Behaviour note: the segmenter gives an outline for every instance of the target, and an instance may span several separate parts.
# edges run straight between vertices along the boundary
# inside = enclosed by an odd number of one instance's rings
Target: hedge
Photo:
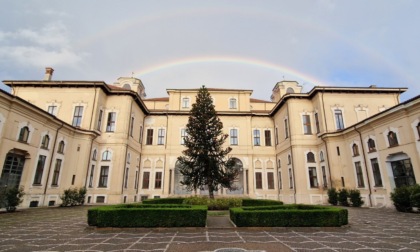
[[[283,202],[275,200],[259,199],[243,199],[242,202],[242,206],[261,206],[278,205],[283,205]]]
[[[174,204],[169,205],[167,204],[148,204],[144,205],[138,204],[129,204],[125,205],[102,206],[88,210],[88,223],[90,226],[107,227],[204,227],[206,224],[207,210],[207,206],[193,206]]]
[[[253,207],[231,208],[230,211],[230,217],[237,227],[316,227],[339,226],[348,224],[348,210],[339,208],[322,206],[302,205],[298,205],[285,205],[271,206]]]
[[[185,198],[183,204],[192,205],[206,205],[208,206],[208,210],[227,210],[231,207],[240,207],[242,204],[242,198],[221,198],[211,199],[207,197],[193,196],[191,197]]]
[[[185,198],[159,198],[155,199],[148,199],[141,202],[144,204],[183,204]]]

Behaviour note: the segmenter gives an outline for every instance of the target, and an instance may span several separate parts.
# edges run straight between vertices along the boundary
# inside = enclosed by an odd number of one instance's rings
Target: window
[[[190,102],[189,98],[183,98],[182,101],[182,108],[189,108],[189,100]]]
[[[230,144],[233,145],[238,145],[238,130],[236,129],[230,129]]]
[[[359,149],[357,144],[353,144],[352,146],[353,156],[359,156],[360,154],[359,153]]]
[[[290,168],[288,169],[289,177],[289,188],[292,189],[293,189],[294,185],[293,184],[293,180],[292,169]]]
[[[139,172],[137,169],[135,175],[135,180],[134,189],[137,189],[138,187],[138,176]]]
[[[105,196],[97,196],[96,199],[96,203],[105,203]]]
[[[131,117],[130,130],[130,136],[133,137],[133,133],[134,121],[134,117]]]
[[[107,150],[103,152],[102,155],[102,161],[110,161],[112,157],[112,155],[110,151]]]
[[[278,135],[278,129],[276,126],[275,131],[275,143],[277,146],[279,142]]]
[[[382,181],[381,174],[379,166],[378,159],[376,158],[372,158],[374,159],[371,159],[372,172],[373,174],[375,185],[373,186],[377,187],[381,187],[383,186]]]
[[[101,130],[102,120],[103,114],[103,110],[101,110],[100,109],[99,114],[97,125],[97,130],[99,131]]]
[[[129,164],[130,164],[131,160],[131,153],[127,153],[126,159],[126,163]]]
[[[108,177],[109,170],[109,166],[101,166],[99,182],[98,187],[107,187]]]
[[[291,155],[288,155],[288,164],[289,166],[292,162],[291,159]]]
[[[256,189],[262,189],[262,174],[261,172],[257,172],[255,173],[256,181]]]
[[[416,127],[418,136],[419,140],[420,138],[420,122],[419,122]]]
[[[165,129],[158,129],[158,145],[164,145]]]
[[[335,108],[334,113],[336,124],[337,130],[345,129],[344,128],[344,124],[342,112],[340,109],[336,109]]]
[[[310,163],[315,163],[315,156],[313,152],[308,152],[307,155],[307,162]]]
[[[147,129],[147,132],[146,145],[152,145],[153,143],[153,129]]]
[[[185,143],[185,139],[187,135],[186,133],[186,129],[181,129],[181,145],[184,145]]]
[[[80,127],[83,113],[83,106],[76,106],[74,110],[73,121],[72,120],[72,125],[76,127]]]
[[[310,117],[309,115],[303,115],[303,120],[304,134],[306,135],[310,135],[312,134],[311,130],[311,126]]]
[[[403,186],[411,186],[416,184],[416,180],[415,176],[411,162],[410,158],[406,159],[393,161],[391,162],[391,166],[394,178],[395,184],[396,187],[399,188]]]
[[[264,131],[265,137],[265,146],[271,146],[271,132],[270,130],[266,130]]]
[[[374,140],[370,138],[367,143],[368,143],[368,151],[371,152],[375,152],[376,150],[376,145]]]
[[[317,134],[320,133],[320,129],[319,120],[318,113],[315,113],[314,116],[315,117],[316,131]]]
[[[257,146],[261,145],[260,144],[260,131],[256,129],[254,130],[253,131],[254,141],[254,145]]]
[[[162,172],[156,172],[155,175],[155,189],[161,189],[162,183]]]
[[[387,136],[388,137],[389,147],[399,146],[398,145],[398,141],[396,133],[392,131],[390,131]]]
[[[0,186],[19,186],[21,179],[22,174],[25,161],[25,157],[26,156],[9,153],[6,156],[4,163],[3,169],[0,180]]]
[[[277,163],[277,168],[280,169],[281,167],[281,160],[279,159]]]
[[[325,166],[322,166],[321,168],[322,172],[323,186],[325,188],[327,188],[328,185],[327,180],[327,176]]]
[[[337,152],[337,155],[340,156],[340,149],[338,145],[336,148]]]
[[[41,148],[46,149],[48,149],[50,139],[48,135],[46,135],[42,138],[41,147]]]
[[[282,183],[281,170],[280,172],[279,170],[278,175],[279,189],[282,189]]]
[[[286,140],[289,136],[288,124],[288,120],[286,119],[285,118],[284,123],[285,134],[285,138]]]
[[[28,127],[26,126],[22,128],[21,128],[19,136],[18,141],[25,142],[29,141],[28,140],[29,134],[30,132]]]
[[[36,170],[33,184],[36,185],[41,185],[43,173],[44,168],[46,159],[46,156],[40,155],[38,161]]]
[[[116,112],[109,112],[108,115],[106,130],[108,132],[113,132],[115,131],[116,119]]]
[[[95,149],[92,155],[92,160],[96,161],[97,159],[97,150]]]
[[[229,108],[232,109],[236,109],[237,107],[237,100],[234,98],[230,98],[229,103]]]
[[[365,185],[364,186],[364,181],[363,174],[360,161],[356,162],[355,161],[355,166],[357,179],[358,187],[364,187]]]
[[[316,167],[309,167],[308,172],[309,170],[309,177],[310,187],[312,188],[316,188],[318,187],[318,183],[317,176]]]
[[[92,165],[91,168],[90,174],[88,187],[91,188],[93,187],[93,183],[94,173],[95,165]]]
[[[65,153],[64,152],[65,145],[64,141],[60,141],[57,152],[61,154]]]
[[[56,162],[55,167],[53,172],[53,176],[51,185],[53,186],[57,186],[58,185],[58,181],[60,173],[60,172],[62,161],[61,159],[56,159]]]
[[[52,115],[56,116],[57,112],[57,106],[53,105],[49,105],[51,106],[48,106],[48,113],[52,114]]]
[[[320,153],[320,161],[323,162],[324,160],[324,154],[322,150]]]
[[[274,173],[272,172],[267,172],[267,181],[268,189],[274,189]]]
[[[142,142],[143,132],[143,128],[144,127],[140,126],[139,138],[139,142],[141,145]]]
[[[124,187],[124,188],[128,188],[128,184],[129,172],[129,168],[126,168],[125,176]]]
[[[150,172],[144,172],[143,175],[142,189],[148,189],[149,187]]]

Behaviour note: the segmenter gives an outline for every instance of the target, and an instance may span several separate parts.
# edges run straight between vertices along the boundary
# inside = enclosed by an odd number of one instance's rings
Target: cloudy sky
[[[0,0],[0,80],[42,80],[46,66],[55,68],[53,80],[102,80],[111,84],[120,76],[133,76],[141,79],[145,85],[148,98],[166,96],[166,88],[197,88],[204,84],[208,87],[253,89],[253,98],[269,99],[272,89],[277,82],[283,80],[296,80],[303,86],[306,93],[315,85],[341,86],[368,86],[373,84],[382,87],[408,87],[409,91],[402,96],[402,101],[420,94],[420,13],[420,1],[412,0],[389,1],[385,0],[339,1],[320,0],[302,1],[252,1],[242,0],[216,1],[181,0],[173,1],[130,1],[80,0],[64,1],[30,0],[24,1]]]

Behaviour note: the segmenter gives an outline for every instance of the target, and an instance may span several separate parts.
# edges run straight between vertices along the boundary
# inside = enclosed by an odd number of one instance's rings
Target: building
[[[206,195],[207,191],[189,192],[179,184],[181,177],[177,160],[184,148],[183,139],[190,109],[195,100],[198,89],[167,89],[168,97],[145,99],[145,86],[139,79],[122,77],[111,85],[98,81],[52,81],[53,69],[47,67],[44,81],[8,80],[2,81],[11,88],[11,94],[0,91],[0,160],[3,164],[0,181],[0,185],[22,185],[26,193],[23,206],[52,206],[60,203],[60,196],[66,188],[87,186],[87,203],[112,203],[135,202],[148,198],[186,196],[194,194]],[[251,98],[252,90],[209,88],[218,114],[229,137],[226,146],[232,147],[231,158],[235,159],[240,174],[235,182],[238,189],[233,191],[222,189],[215,194],[219,197],[246,197],[282,200],[287,203],[327,204],[327,188],[356,188],[360,190],[366,206],[391,206],[390,193],[395,187],[418,183],[420,176],[420,95],[400,104],[399,97],[406,88],[352,87],[331,87],[317,86],[307,93],[301,93],[301,87],[295,81],[283,81],[276,84],[272,91],[271,102]]]

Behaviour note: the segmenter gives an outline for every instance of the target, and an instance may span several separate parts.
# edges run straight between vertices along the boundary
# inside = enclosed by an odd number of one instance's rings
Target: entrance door
[[[406,159],[402,160],[392,161],[391,164],[392,169],[394,177],[396,187],[398,188],[404,186],[416,185],[416,180],[414,174],[412,166],[411,161],[410,159]]]
[[[7,187],[19,186],[23,170],[25,159],[26,158],[22,155],[8,153],[6,156],[0,180],[0,186],[9,186]]]

